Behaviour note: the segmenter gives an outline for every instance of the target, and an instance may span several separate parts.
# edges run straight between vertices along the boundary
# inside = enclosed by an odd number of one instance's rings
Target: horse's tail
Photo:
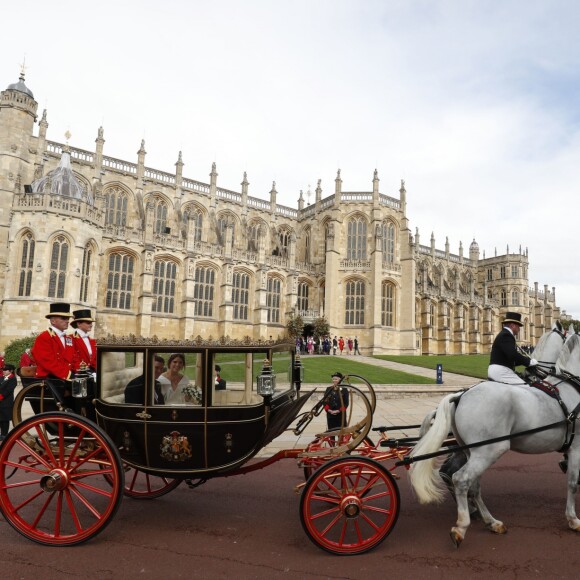
[[[445,486],[439,475],[438,470],[435,466],[436,457],[429,459],[421,460],[411,465],[410,474],[411,484],[420,503],[426,503],[441,502],[444,497]],[[440,403],[435,413],[435,418],[431,426],[418,442],[411,453],[411,457],[432,453],[441,449],[442,443],[447,437],[450,429],[452,416],[452,404],[458,395],[454,393],[445,397]],[[426,426],[427,419],[431,420],[433,413],[430,413],[423,422],[422,429]]]

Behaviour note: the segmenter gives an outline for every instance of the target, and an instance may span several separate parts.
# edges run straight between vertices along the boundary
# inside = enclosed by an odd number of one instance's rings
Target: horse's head
[[[556,369],[558,373],[565,371],[575,376],[580,376],[580,335],[576,334],[572,334],[566,341],[556,362]]]
[[[566,338],[561,324],[557,321],[553,325],[551,330],[543,334],[539,340],[533,352],[532,357],[538,361],[540,366],[550,366],[554,364],[558,358],[563,345]]]

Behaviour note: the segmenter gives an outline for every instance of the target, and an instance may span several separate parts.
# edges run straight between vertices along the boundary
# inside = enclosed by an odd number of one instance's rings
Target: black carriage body
[[[288,343],[228,344],[201,344],[181,341],[174,344],[143,341],[121,341],[99,342],[99,371],[96,402],[97,420],[117,446],[124,462],[147,473],[178,478],[208,478],[223,475],[241,466],[290,425],[309,395],[300,395],[300,383],[294,380],[294,346]],[[163,357],[165,364],[172,353],[178,353],[186,359],[186,366],[183,372],[188,379],[188,385],[177,389],[197,388],[202,397],[200,402],[183,401],[183,393],[177,392],[178,401],[171,404],[157,404],[155,394],[156,388],[153,365],[155,356]],[[262,372],[265,358],[271,362],[277,385],[272,395],[260,396],[256,390],[257,376]],[[138,403],[127,403],[124,390],[131,381],[139,383],[137,390],[142,398]],[[216,364],[220,370],[220,381],[216,380]]]

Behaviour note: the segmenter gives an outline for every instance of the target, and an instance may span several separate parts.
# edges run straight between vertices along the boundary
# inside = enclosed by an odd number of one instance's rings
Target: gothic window
[[[348,223],[347,230],[347,260],[366,260],[367,254],[366,244],[367,232],[367,224],[363,217],[352,218]]]
[[[127,194],[117,187],[106,191],[105,194],[105,225],[111,225],[123,227],[126,225],[127,213]]]
[[[166,203],[163,200],[156,198],[154,202],[154,234],[164,234],[167,226],[167,212],[168,212]]]
[[[21,257],[19,279],[18,296],[31,296],[31,286],[33,273],[33,269],[35,246],[35,241],[33,235],[29,232],[22,238],[22,252]]]
[[[363,281],[355,280],[346,283],[345,325],[360,325],[364,324],[365,296],[365,285]]]
[[[156,260],[154,264],[153,293],[153,301],[152,312],[166,313],[170,314],[174,313],[175,301],[177,266],[175,262],[168,260]]]
[[[290,238],[290,233],[284,229],[279,232],[279,239],[280,255],[284,257],[288,257],[288,250]]]
[[[208,267],[197,267],[195,271],[194,302],[194,315],[200,317],[213,317],[214,301],[215,275],[215,269]]]
[[[506,289],[502,289],[500,293],[500,302],[501,306],[507,306],[507,294],[505,290]]]
[[[109,263],[105,304],[107,308],[123,309],[127,310],[131,308],[132,291],[132,287],[134,271],[134,257],[124,253],[112,253],[109,257]]]
[[[253,224],[248,227],[248,251],[253,252],[257,252],[258,250],[259,237],[260,229],[260,225],[256,223]]]
[[[395,288],[394,284],[388,282],[382,283],[381,306],[381,316],[382,320],[381,322],[383,326],[394,326],[395,300]]]
[[[391,222],[383,223],[382,249],[383,255],[383,260],[386,262],[393,263],[395,260],[395,225]]]
[[[88,299],[88,295],[89,279],[92,265],[93,251],[90,245],[86,245],[84,249],[80,283],[80,288],[79,301],[87,303]]]
[[[66,277],[68,260],[69,244],[64,236],[58,236],[52,244],[50,267],[48,295],[49,298],[64,298]]]
[[[511,277],[513,278],[517,278],[518,276],[518,271],[519,269],[517,265],[512,265],[511,270]]]
[[[231,226],[232,230],[232,241],[235,246],[235,223],[233,217],[227,215],[219,218],[217,224],[218,222],[218,229],[219,243],[223,245],[226,240],[226,229]]]
[[[491,289],[488,289],[487,292],[487,298],[491,300],[492,298],[493,300],[493,293]]]
[[[307,311],[309,308],[309,292],[310,286],[305,282],[301,282],[298,286],[298,311]]]
[[[310,263],[311,261],[311,231],[309,227],[305,232],[304,239],[304,245],[305,249],[304,256],[304,262],[306,263]]]
[[[505,279],[506,277],[506,267],[504,266],[500,266],[500,279]]]
[[[492,281],[493,279],[493,272],[492,268],[488,268],[487,271],[487,281]]]
[[[267,309],[267,323],[280,323],[280,308],[281,286],[281,282],[279,278],[269,277],[267,281],[267,293],[266,297]]]
[[[234,272],[232,290],[232,300],[234,307],[234,319],[239,320],[248,320],[249,290],[249,275],[242,272]]]
[[[188,231],[188,236],[190,231],[194,241],[196,242],[201,241],[202,234],[203,218],[201,210],[195,209],[192,211],[186,210],[183,215],[183,219]],[[191,226],[189,225],[191,221]]]
[[[520,298],[518,290],[513,290],[511,294],[511,299],[512,305],[517,306],[521,305],[520,304],[520,302],[519,298]]]

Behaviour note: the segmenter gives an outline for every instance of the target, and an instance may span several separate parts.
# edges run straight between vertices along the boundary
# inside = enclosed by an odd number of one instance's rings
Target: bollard
[[[443,384],[443,365],[440,363],[436,365],[436,383],[439,384]]]

